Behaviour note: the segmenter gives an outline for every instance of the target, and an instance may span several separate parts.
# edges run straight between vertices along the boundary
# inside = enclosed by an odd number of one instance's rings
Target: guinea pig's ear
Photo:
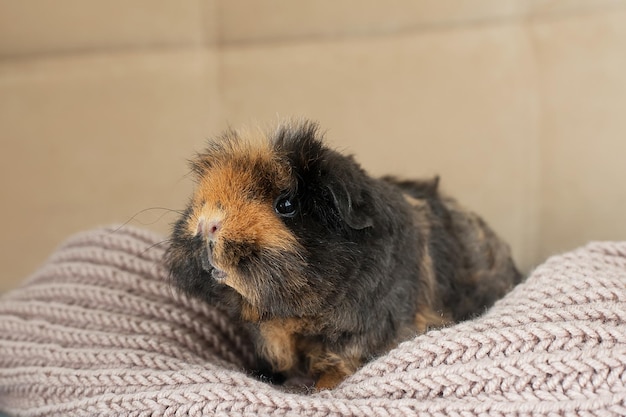
[[[363,190],[359,187],[340,180],[335,180],[326,185],[332,196],[334,204],[341,218],[345,221],[347,225],[353,229],[360,230],[373,226],[373,220],[369,213],[369,208]]]

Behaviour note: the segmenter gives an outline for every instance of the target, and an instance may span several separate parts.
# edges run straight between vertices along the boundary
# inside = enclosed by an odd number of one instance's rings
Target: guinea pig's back
[[[455,307],[453,313],[455,320],[464,320],[480,314],[508,292],[517,284],[521,282],[522,276],[516,267],[512,257],[509,245],[498,236],[480,216],[464,208],[455,199],[444,197],[442,201],[449,214],[449,224],[450,230],[461,249],[463,257],[459,272],[453,285],[455,290],[450,301]]]
[[[384,181],[399,188],[414,211],[414,225],[421,234],[427,236],[430,248],[429,253],[435,274],[441,303],[439,304],[454,322],[474,317],[480,314],[519,283],[522,277],[515,265],[508,244],[499,237],[479,215],[465,208],[454,199],[444,195],[438,190],[439,177],[429,180],[401,180],[391,177],[383,177]]]

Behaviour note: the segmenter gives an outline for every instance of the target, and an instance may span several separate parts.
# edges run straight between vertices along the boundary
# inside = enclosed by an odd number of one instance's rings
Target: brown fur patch
[[[414,209],[414,224],[418,229],[423,241],[420,265],[420,296],[418,301],[420,305],[429,306],[435,308],[442,308],[439,304],[439,296],[436,289],[436,274],[434,268],[433,261],[428,243],[430,239],[431,229],[431,222],[430,217],[432,213],[428,204],[425,200],[417,199],[405,194],[404,199],[412,205]]]
[[[405,194],[403,195],[405,199],[410,205],[416,209],[428,209],[428,205],[426,201],[424,200],[418,199],[409,195]]]
[[[235,268],[238,261],[224,245],[224,241],[233,242],[243,245],[253,245],[270,251],[300,253],[302,249],[297,239],[277,216],[274,210],[274,200],[283,191],[279,187],[287,187],[289,183],[289,169],[281,162],[266,141],[258,140],[231,142],[230,156],[205,154],[199,156],[199,160],[194,163],[202,169],[192,201],[192,211],[188,218],[187,229],[192,236],[201,233],[198,226],[200,222],[219,222],[220,226],[213,244],[212,265],[228,273],[224,283],[237,291],[253,305],[257,300],[255,289],[248,286],[246,280],[239,277]],[[263,182],[259,178],[272,178],[273,189],[263,189]]]
[[[315,387],[319,390],[334,388],[347,377],[353,374],[362,365],[361,352],[356,349],[346,349],[340,354],[327,351],[323,346],[318,345],[313,348],[308,350],[307,356],[310,364],[310,373],[317,376]]]
[[[353,373],[343,369],[335,367],[328,370],[324,373],[322,373],[314,385],[317,390],[326,390],[335,388],[338,384],[342,382],[345,378]]]
[[[294,319],[276,319],[260,323],[259,328],[262,342],[259,346],[260,352],[265,358],[269,360],[275,372],[286,372],[292,374],[299,372],[316,377],[315,389],[332,389],[348,376],[352,374],[362,365],[361,353],[357,348],[345,349],[341,354],[328,351],[325,345],[318,338],[305,336],[307,334],[316,332],[312,324],[305,319]]]
[[[453,321],[443,313],[439,313],[433,310],[428,306],[420,306],[415,316],[415,324],[417,329],[420,333],[424,333],[432,329],[443,327],[452,323]]]
[[[420,298],[418,302],[418,311],[415,315],[414,323],[419,333],[424,333],[430,329],[442,327],[451,323],[452,319],[443,313],[439,313],[435,310],[442,310],[444,306],[441,305],[440,295],[436,289],[436,275],[434,268],[433,261],[428,244],[431,231],[430,229],[432,212],[427,202],[404,194],[405,199],[415,210],[415,224],[419,229],[421,235],[424,239],[423,252],[420,264],[421,287]]]
[[[276,216],[273,206],[273,196],[260,201],[247,195],[255,185],[256,180],[250,172],[239,169],[233,166],[226,166],[209,172],[203,179],[196,191],[195,200],[202,203],[195,205],[189,224],[189,230],[192,234],[196,234],[198,222],[203,218],[209,221],[219,220],[223,222],[221,237],[236,241],[253,242],[267,248],[275,248],[281,250],[293,250],[297,243],[296,239]]]
[[[255,323],[260,321],[260,315],[258,309],[257,309],[249,303],[244,300],[242,303],[240,316],[242,320],[250,322]]]
[[[269,360],[275,372],[280,372],[289,370],[295,366],[297,361],[296,342],[297,333],[302,330],[304,324],[301,320],[295,319],[276,319],[260,323],[259,328],[263,342],[260,347],[261,352],[265,358]]]

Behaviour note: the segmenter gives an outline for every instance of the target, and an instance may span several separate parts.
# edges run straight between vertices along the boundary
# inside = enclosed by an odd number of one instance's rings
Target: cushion
[[[197,300],[186,297],[171,286],[162,260],[167,243],[161,236],[127,226],[85,232],[68,240],[22,286],[0,297],[0,410],[13,416],[120,416],[284,415],[305,416],[338,415],[384,416],[401,414],[429,416],[626,415],[626,242],[597,242],[547,260],[522,283],[481,317],[415,337],[363,367],[332,391],[294,393],[250,377],[246,371],[253,364],[253,350],[244,332],[221,312]]]

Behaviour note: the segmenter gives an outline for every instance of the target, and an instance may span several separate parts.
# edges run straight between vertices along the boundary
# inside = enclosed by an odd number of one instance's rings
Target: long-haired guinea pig
[[[176,286],[224,310],[250,330],[260,360],[278,374],[314,381],[317,389],[333,388],[360,366],[415,334],[479,315],[521,280],[507,247],[480,218],[438,192],[438,179],[426,181],[402,181],[389,177],[378,179],[370,177],[355,160],[325,146],[316,124],[307,122],[281,124],[272,134],[228,132],[208,145],[191,163],[197,184],[190,203],[174,227],[166,259]]]

